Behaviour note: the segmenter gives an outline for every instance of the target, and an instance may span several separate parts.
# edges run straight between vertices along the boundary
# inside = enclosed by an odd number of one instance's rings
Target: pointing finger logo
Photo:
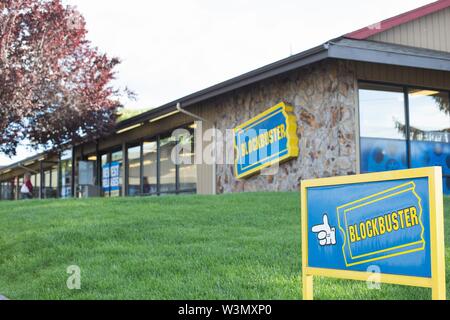
[[[317,237],[321,246],[325,246],[334,245],[336,244],[336,231],[335,227],[330,227],[328,219],[328,215],[325,213],[323,216],[323,223],[312,227],[312,232],[317,234]]]

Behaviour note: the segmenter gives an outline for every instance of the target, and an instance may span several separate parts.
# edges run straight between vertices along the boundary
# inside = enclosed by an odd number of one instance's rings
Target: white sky
[[[330,39],[431,2],[431,0],[380,0],[372,1],[350,0],[317,0],[313,1],[291,0],[159,0],[63,0],[65,4],[75,5],[87,21],[90,40],[104,52],[123,59],[118,70],[116,85],[127,86],[138,94],[138,101],[127,103],[127,108],[152,108],[267,64],[318,45]],[[6,165],[31,155],[25,148],[20,148],[18,156],[13,159],[6,158],[0,152],[0,165]]]

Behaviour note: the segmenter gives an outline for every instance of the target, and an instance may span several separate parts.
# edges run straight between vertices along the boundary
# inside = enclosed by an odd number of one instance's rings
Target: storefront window
[[[36,174],[35,184],[33,190],[35,191],[33,191],[35,198],[39,198],[40,193],[39,191],[41,183],[41,174],[39,173]]]
[[[127,191],[126,195],[130,196],[143,195],[155,195],[184,192],[195,192],[197,179],[196,166],[194,162],[194,141],[192,133],[187,132],[180,135],[161,138],[157,137],[140,142],[139,145],[129,146],[126,155],[126,160],[127,170],[123,173],[123,156],[122,151],[104,153],[101,157],[102,173],[102,184],[103,194],[107,196],[122,195],[123,186],[122,178],[126,179],[127,185]],[[182,151],[175,147],[179,144],[183,145]],[[115,181],[114,175],[117,170],[119,175]],[[118,189],[114,190],[117,185]]]
[[[110,190],[111,188],[110,195],[113,196],[121,196],[122,194],[122,189],[123,183],[122,179],[123,163],[123,153],[120,149],[120,151],[114,152],[111,155],[111,161],[110,184]]]
[[[160,192],[163,193],[172,192],[176,191],[176,167],[174,159],[172,159],[172,151],[177,144],[176,137],[168,137],[160,140]]]
[[[139,146],[128,148],[128,195],[132,196],[140,194],[140,171],[141,163],[140,165],[141,147]]]
[[[101,169],[102,174],[101,178],[102,192],[103,196],[109,197],[110,195],[109,183],[110,183],[109,179],[110,175],[110,168],[108,158],[108,154],[103,154],[101,157],[101,163],[102,171]]]
[[[58,168],[57,166],[53,166],[51,172],[51,196],[52,198],[56,198],[57,197],[58,183]]]
[[[48,170],[44,172],[44,188],[43,192],[44,198],[50,198],[51,196],[51,172],[52,171]]]
[[[36,187],[36,174],[34,174],[30,176],[30,182],[31,182],[33,187],[32,192],[33,198],[38,198],[39,194],[39,190]]]
[[[43,197],[46,198],[56,198],[57,196],[57,167],[54,167],[50,169],[45,171],[44,172],[44,178],[43,193]]]
[[[15,190],[14,192],[15,187],[14,183],[12,180],[8,182],[2,182],[1,185],[1,200],[14,200],[15,198]]]
[[[7,200],[6,193],[6,183],[4,182],[0,182],[0,200]]]
[[[157,141],[149,141],[143,143],[143,194],[153,194],[157,192]]]
[[[62,160],[61,163],[61,191],[60,196],[63,198],[71,197],[71,187],[72,167],[72,161],[70,160]]]
[[[18,186],[17,184],[18,190],[18,199],[21,199],[21,188],[24,182],[24,180],[23,176],[19,177],[18,178]]]
[[[412,88],[389,86],[374,84],[360,83],[359,97],[360,109],[360,129],[361,173],[372,172],[431,166],[442,166],[444,178],[443,184],[445,193],[450,195],[450,119],[449,92]]]
[[[110,154],[109,153],[101,155],[101,167],[102,171],[101,175],[102,177],[101,181],[103,195],[108,197],[111,196],[113,197],[122,195],[122,189],[123,183],[122,179],[123,161],[123,155],[122,151],[118,151]]]
[[[382,171],[397,170],[407,168],[407,153],[405,123],[406,123],[404,94],[402,88],[374,85],[368,85],[364,84],[360,86],[359,94],[360,112],[360,129],[361,169],[361,173]]]
[[[15,178],[11,179],[11,199],[13,200],[17,199],[18,194],[17,193],[18,191],[17,180],[18,179]]]
[[[445,193],[450,193],[450,120],[449,97],[449,93],[430,90],[410,89],[409,94],[410,137],[411,159],[411,167],[442,166],[444,178],[443,184]]]

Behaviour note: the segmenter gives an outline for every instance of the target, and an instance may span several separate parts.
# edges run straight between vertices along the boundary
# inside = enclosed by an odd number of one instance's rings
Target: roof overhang
[[[184,97],[120,122],[115,130],[119,130],[172,113],[177,110],[176,104],[180,103],[184,108],[195,104],[272,77],[315,63],[328,59],[346,60],[426,69],[450,72],[450,53],[400,45],[363,40],[357,40],[345,38],[337,38],[319,46],[247,73]],[[16,167],[22,163],[39,158],[42,154],[0,169],[0,175],[6,170]]]
[[[400,45],[377,42],[373,41],[355,40],[343,38],[337,41],[329,41],[328,57],[331,58],[365,62],[385,64],[399,66],[419,68],[444,71],[450,71],[450,53]]]
[[[327,45],[321,45],[316,47],[265,66],[231,79],[181,98],[168,103],[164,105],[128,119],[122,121],[118,124],[117,129],[118,130],[140,122],[145,122],[152,118],[158,117],[167,113],[175,111],[177,103],[181,103],[184,108],[192,105],[246,86],[275,76],[328,58]]]
[[[255,70],[176,100],[159,107],[123,121],[118,124],[117,130],[134,125],[165,114],[175,111],[177,103],[181,103],[183,107],[186,107],[272,77],[327,59],[336,59],[376,63],[408,67],[420,68],[445,71],[450,71],[450,53],[443,52],[400,45],[383,43],[373,41],[361,40],[356,40],[345,38],[337,38],[319,46]]]
[[[50,154],[43,152],[14,163],[0,168],[0,177],[5,174],[9,174],[15,170],[20,170],[27,171],[28,167],[34,166],[40,162],[44,162],[48,161],[48,159],[55,156],[57,154],[53,153],[50,153]]]

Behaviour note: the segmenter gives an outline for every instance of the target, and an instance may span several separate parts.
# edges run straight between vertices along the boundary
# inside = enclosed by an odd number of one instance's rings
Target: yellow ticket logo
[[[402,255],[424,250],[425,248],[422,201],[415,190],[416,186],[414,182],[408,182],[345,204],[337,208],[338,224],[344,240],[342,247],[345,263],[347,267],[383,259],[391,258]]]

